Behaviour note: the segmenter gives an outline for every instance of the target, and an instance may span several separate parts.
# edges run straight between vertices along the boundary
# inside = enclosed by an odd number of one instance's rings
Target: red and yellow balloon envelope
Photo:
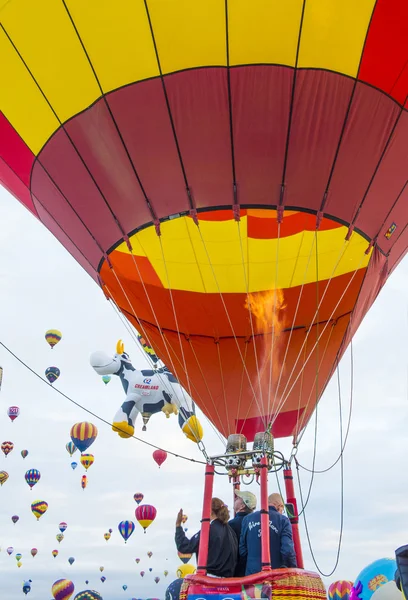
[[[98,431],[96,426],[90,423],[86,422],[81,422],[74,425],[71,429],[70,435],[73,443],[77,449],[78,448],[81,453],[85,452],[93,443],[98,435]]]
[[[7,457],[9,453],[13,450],[14,446],[13,442],[9,441],[6,441],[1,444],[1,449],[5,456],[6,457]]]
[[[53,583],[52,589],[52,593],[55,600],[69,600],[74,592],[75,587],[72,581],[65,579],[60,579]]]
[[[82,454],[80,459],[81,465],[85,468],[86,472],[89,468],[94,462],[94,456],[91,454]]]
[[[55,329],[49,329],[45,334],[45,339],[50,346],[52,350],[56,344],[58,344],[62,337],[62,335],[60,331]]]
[[[228,2],[228,16],[221,2],[190,1],[155,2],[148,19],[139,2],[95,3],[97,16],[85,2],[67,3],[67,10],[60,10],[60,3],[16,1],[3,3],[2,90],[0,113],[0,181],[52,232],[136,327],[142,321],[144,338],[165,364],[181,366],[175,374],[187,390],[191,384],[198,405],[224,436],[239,430],[249,440],[269,426],[274,437],[296,436],[305,427],[336,366],[365,315],[408,248],[406,167],[408,79],[405,75],[408,8],[407,1],[355,1],[307,2]],[[130,32],[127,23],[136,23],[137,30]],[[91,55],[94,72],[85,58]],[[160,68],[154,50],[159,48]]]
[[[328,592],[328,596],[329,600],[349,600],[351,591],[353,587],[353,582],[346,580],[340,580],[332,583],[329,587]]]
[[[38,520],[40,519],[42,515],[44,515],[48,508],[48,503],[39,499],[31,504],[31,510],[34,515],[37,519]]]
[[[155,365],[159,360],[159,359],[151,345],[146,340],[142,335],[138,334],[137,338],[143,349]]]
[[[8,480],[9,476],[9,474],[5,471],[0,471],[0,484],[1,486]]]
[[[52,551],[52,555],[55,559],[58,556],[59,552],[57,549],[55,549]]]
[[[125,542],[125,544],[132,534],[135,528],[135,524],[131,521],[126,520],[119,523],[118,528],[119,531]]]
[[[104,539],[107,541],[109,541],[109,540],[111,536],[112,535],[108,532],[107,531],[104,535]]]
[[[81,480],[81,486],[84,491],[87,486],[88,480],[86,475],[82,475]]]
[[[136,518],[139,523],[143,528],[145,533],[146,530],[156,518],[157,511],[155,507],[151,505],[141,505],[136,508],[135,513]]]
[[[164,463],[167,458],[167,452],[161,449],[158,449],[154,451],[152,455],[155,462],[158,464],[159,468]]]

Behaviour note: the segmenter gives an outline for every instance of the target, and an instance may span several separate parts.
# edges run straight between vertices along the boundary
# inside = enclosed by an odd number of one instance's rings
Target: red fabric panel
[[[202,68],[168,75],[165,79],[167,92],[189,185],[197,207],[233,205],[232,167],[226,68]]]
[[[32,200],[31,195],[29,190],[23,182],[7,164],[0,157],[0,183],[26,207],[31,212],[38,217],[37,213]]]
[[[353,81],[349,78],[325,71],[300,70],[297,77],[288,155],[284,204],[289,207],[302,207],[316,211],[320,209],[341,132],[353,85]]]
[[[34,159],[34,155],[6,118],[4,114],[0,111],[0,156],[4,161],[28,188],[29,187],[31,170]],[[3,173],[1,169],[0,175]]]
[[[358,78],[384,91],[400,103],[405,103],[408,92],[408,47],[407,43],[408,37],[408,2],[404,0],[377,0],[366,41],[365,47],[359,71]]]
[[[299,417],[302,417],[304,410],[303,407],[300,411],[296,410],[289,411],[279,414],[273,424],[271,433],[275,438],[288,437],[292,434],[296,427]],[[261,417],[254,417],[244,420],[237,420],[235,426],[235,431],[241,432],[246,436],[248,440],[253,440],[256,433],[265,430],[264,422]]]
[[[272,239],[288,237],[306,231],[316,231],[316,215],[307,213],[299,212],[295,214],[286,216],[284,212],[282,221],[279,228],[276,216],[272,219],[259,218],[248,214],[248,237],[258,239]],[[325,231],[341,227],[341,224],[329,219],[323,218],[319,227],[319,231]]]

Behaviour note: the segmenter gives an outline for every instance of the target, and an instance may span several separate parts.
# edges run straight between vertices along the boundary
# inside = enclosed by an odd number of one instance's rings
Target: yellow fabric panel
[[[67,5],[89,55],[104,91],[107,92],[132,82],[158,76],[159,71],[152,38],[144,2],[132,0],[87,0],[67,0]]]
[[[230,65],[258,63],[273,63],[294,66],[295,62],[303,0],[234,0],[228,3]]]
[[[44,142],[55,130],[58,126],[58,122],[35,83],[4,33],[0,30],[0,70],[1,74],[0,95],[0,109],[29,147],[34,154],[38,153]],[[2,82],[10,82],[5,84]]]
[[[346,74],[355,77],[358,70],[361,55],[375,0],[307,0],[302,30],[298,67],[307,67],[322,68]]]
[[[225,4],[223,0],[149,0],[148,5],[163,74],[183,69],[212,65],[226,65],[226,41]]]
[[[20,0],[10,2],[3,9],[1,15],[2,23],[61,121],[65,121],[91,104],[101,94],[84,52],[62,2],[53,0]],[[23,94],[24,106],[28,107],[33,100],[28,86],[26,91],[16,84],[16,75],[6,79],[2,78],[2,86],[13,88]],[[37,127],[42,133],[42,140],[36,139],[35,146],[45,142],[48,137],[45,125],[39,122]],[[20,111],[17,121],[12,121],[13,126],[20,130],[19,119],[25,119],[21,114],[25,111]],[[28,135],[24,131],[23,140]]]
[[[132,237],[133,254],[139,253],[133,239],[138,238],[143,252],[148,258],[165,288],[179,289],[200,292],[216,293],[220,290],[227,293],[246,293],[246,279],[249,292],[273,289],[275,285],[276,269],[276,259],[279,259],[277,288],[285,289],[316,281],[315,242],[315,232],[304,232],[288,237],[280,238],[278,251],[278,239],[260,239],[246,238],[246,217],[242,218],[239,225],[241,232],[239,236],[237,223],[233,220],[220,222],[200,221],[200,230],[205,243],[205,248],[199,230],[188,217],[161,223],[161,236],[165,265],[159,239],[153,227],[143,229]],[[319,280],[326,280],[367,266],[371,254],[365,255],[367,241],[354,231],[349,242],[345,243],[347,228],[340,227],[334,230],[320,231],[317,235]],[[116,251],[128,253],[127,247],[123,244]],[[241,251],[240,236],[242,241]]]

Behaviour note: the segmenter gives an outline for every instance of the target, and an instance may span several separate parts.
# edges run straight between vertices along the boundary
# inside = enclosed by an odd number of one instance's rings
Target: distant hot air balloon
[[[7,414],[10,419],[12,422],[19,416],[20,412],[20,408],[17,406],[10,406],[7,410]]]
[[[108,530],[111,535],[113,531],[113,530],[111,528]]]
[[[350,594],[353,587],[353,582],[345,580],[340,580],[332,583],[329,587],[328,592],[328,596],[329,600],[349,600]]]
[[[59,368],[54,366],[51,366],[46,369],[45,374],[46,377],[48,381],[49,381],[51,385],[59,378],[60,374],[60,370]]]
[[[13,442],[9,441],[6,441],[2,443],[0,447],[5,456],[5,457],[13,450],[14,446]]]
[[[55,559],[58,556],[59,552],[57,549],[55,549],[52,551],[52,555]]]
[[[151,558],[153,554],[153,552],[152,551],[148,551],[147,554],[148,557]]]
[[[167,577],[169,572],[167,571],[169,570],[165,570],[164,572],[164,576]]]
[[[21,553],[17,553],[15,556],[16,560],[19,561],[21,560],[22,556],[22,554]]]
[[[14,548],[12,547],[8,547],[7,550],[6,550],[9,556],[12,555],[12,554],[14,550]]]
[[[102,566],[99,568],[100,572],[103,572],[104,571],[104,567]]]
[[[160,579],[160,577],[156,576],[154,579],[154,580],[156,584],[159,583]]]
[[[61,533],[60,533],[56,535],[56,541],[57,539],[58,543],[61,543],[63,541],[64,537],[65,536]]]
[[[42,515],[47,511],[48,507],[48,503],[44,501],[40,500],[37,500],[31,504],[31,510],[32,512],[36,517],[38,521]]]
[[[70,433],[72,441],[81,453],[86,451],[91,445],[95,440],[98,434],[98,431],[95,425],[87,422],[82,422],[74,424]]]
[[[187,575],[195,573],[196,569],[193,565],[187,564],[183,564],[178,567],[176,571],[176,576],[179,578],[183,578]]]
[[[149,527],[156,517],[157,511],[155,507],[151,505],[141,505],[136,508],[135,513],[136,518],[139,523],[143,528],[145,532],[148,527]]]
[[[25,595],[27,595],[31,590],[31,584],[32,580],[31,579],[27,581],[25,581],[24,580],[23,585],[22,590]]]
[[[11,518],[12,521],[15,525],[19,520],[19,516],[17,515],[13,515]]]
[[[17,561],[17,566],[19,569],[22,565],[22,562],[21,561]]]
[[[140,558],[136,558],[135,560],[138,565],[140,561]]]
[[[52,589],[52,593],[55,600],[69,600],[74,592],[75,587],[72,581],[65,579],[59,579],[53,584]]]
[[[69,557],[68,560],[69,563],[72,567],[72,565],[75,561],[75,558],[73,557]]]
[[[66,444],[66,448],[71,457],[72,457],[73,453],[75,453],[77,449],[77,448],[74,443],[74,442],[71,441]]]
[[[1,390],[3,375],[3,369],[0,365],[0,392]]]
[[[56,344],[58,344],[62,337],[62,336],[61,332],[55,329],[49,329],[45,334],[45,338],[50,346],[52,350]]]
[[[72,462],[71,464],[71,468],[74,470],[77,468],[78,464],[77,462]]]
[[[40,472],[36,469],[29,469],[25,474],[25,479],[30,488],[31,490],[35,484],[40,480],[41,476]]]
[[[85,475],[84,474],[81,478],[81,485],[82,489],[86,490],[85,489],[87,486],[87,476]]]
[[[185,514],[184,513],[182,517],[182,521],[183,525],[188,519],[188,516]]]
[[[126,591],[128,586],[127,586],[125,583],[122,587],[124,591]]]
[[[91,590],[86,590],[79,593],[75,596],[73,600],[103,600],[101,595],[97,591]]]
[[[29,454],[28,450],[25,449],[21,451],[21,455],[24,460],[28,455]]]
[[[131,521],[126,520],[119,523],[118,527],[119,531],[125,542],[126,543],[129,538],[132,534],[135,528],[135,524]]]
[[[7,472],[5,471],[0,471],[0,484],[1,486],[8,480],[9,476]]]
[[[89,583],[89,581],[87,580],[85,580],[85,584],[88,585]],[[74,598],[74,600],[75,600],[75,599]]]
[[[38,549],[36,548],[32,548],[31,550],[31,554],[34,558],[37,555],[38,551]]]
[[[80,461],[82,465],[85,469],[87,471],[94,461],[94,455],[90,454],[81,454]]]
[[[149,570],[149,572],[152,572],[153,568],[150,567]]]
[[[159,449],[158,449],[153,452],[153,458],[160,468],[160,466],[164,463],[167,458],[167,452],[163,450]]]
[[[141,571],[140,574],[141,577],[144,577],[145,573],[145,571]]]
[[[104,375],[103,377],[102,375],[102,380],[106,386],[111,380],[111,376],[109,375]]]
[[[100,579],[103,584],[106,580],[106,577],[104,576],[103,575]]]
[[[58,527],[62,534],[63,533],[64,533],[68,526],[66,522],[60,522]]]
[[[188,553],[184,553],[178,552],[178,555],[181,561],[185,564],[187,564],[191,558],[192,556],[192,554]]]
[[[141,504],[139,503],[143,500],[144,496],[142,493],[135,493],[134,495],[134,499],[137,504]]]
[[[148,342],[142,335],[138,334],[137,338],[143,349],[147,355],[151,358],[152,362],[156,365],[156,363],[160,360],[151,346]]]
[[[110,541],[109,540],[111,536],[111,534],[107,532],[107,533],[104,534],[104,538],[106,541]]]

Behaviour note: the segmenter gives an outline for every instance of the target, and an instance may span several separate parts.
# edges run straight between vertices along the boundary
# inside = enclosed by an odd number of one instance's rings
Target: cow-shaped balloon
[[[139,413],[142,415],[144,432],[151,415],[162,412],[169,418],[171,414],[178,414],[179,424],[186,437],[197,443],[202,439],[203,433],[201,425],[194,413],[194,402],[170,371],[166,368],[137,370],[132,364],[129,356],[124,350],[124,343],[119,339],[116,349],[116,354],[112,357],[101,351],[94,352],[90,358],[91,365],[98,375],[118,375],[126,395],[126,399],[114,417],[112,428],[121,438],[128,438],[133,436],[136,418]]]

